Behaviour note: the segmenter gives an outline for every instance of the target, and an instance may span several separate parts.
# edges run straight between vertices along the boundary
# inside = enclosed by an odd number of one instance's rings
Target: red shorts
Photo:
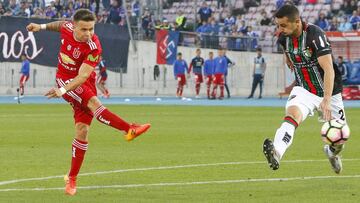
[[[25,75],[22,74],[20,78],[19,84],[22,86],[24,85],[27,80],[28,82],[29,76]]]
[[[186,79],[185,74],[179,74],[176,76],[177,82],[178,80],[179,85],[184,86],[186,83]]]
[[[107,77],[105,77],[99,76],[97,79],[97,83],[105,84],[105,82],[107,79]]]
[[[223,85],[224,83],[224,74],[216,74],[215,73],[214,78],[213,80],[214,84],[219,85]]]
[[[207,86],[211,85],[211,84],[213,80],[213,76],[211,75],[207,75],[206,78],[206,85],[209,85]]]
[[[72,91],[67,92],[67,93],[62,96],[64,100],[66,100],[72,107],[73,108],[75,124],[80,122],[85,124],[90,125],[93,118],[93,114],[89,108],[87,106],[89,99],[97,95],[97,93],[95,85],[95,78],[90,77],[86,82],[79,87]],[[72,80],[70,79],[57,78],[56,80],[58,87],[62,87],[64,86]]]
[[[201,74],[196,74],[195,72],[195,83],[198,84],[203,83],[203,75]]]

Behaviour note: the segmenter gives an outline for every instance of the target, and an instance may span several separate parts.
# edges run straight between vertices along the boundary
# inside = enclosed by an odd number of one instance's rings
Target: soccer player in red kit
[[[105,60],[101,59],[103,58],[101,56],[100,62],[98,66],[99,66],[99,72],[97,78],[97,86],[99,90],[100,90],[103,95],[104,98],[108,98],[110,97],[110,93],[107,87],[105,86],[107,78],[107,73],[106,69],[107,69],[105,64]]]
[[[20,72],[21,74],[19,84],[19,89],[18,87],[17,91],[20,92],[20,96],[21,98],[24,94],[24,88],[25,84],[28,80],[30,75],[30,63],[25,54],[22,54],[21,57],[22,63],[22,67]]]
[[[150,124],[139,125],[137,124],[129,124],[103,106],[96,95],[95,78],[96,74],[93,70],[99,62],[101,56],[102,50],[98,37],[94,34],[95,16],[92,12],[86,9],[78,9],[74,15],[72,22],[62,21],[58,21],[45,24],[39,24],[31,23],[27,26],[27,30],[31,32],[36,32],[41,30],[56,31],[61,33],[61,45],[58,57],[58,67],[56,75],[56,82],[58,87],[50,89],[45,95],[49,98],[56,98],[63,97],[73,108],[75,123],[76,134],[72,144],[72,158],[70,171],[65,177],[66,184],[65,189],[65,193],[69,195],[75,195],[76,191],[76,179],[83,161],[85,153],[88,147],[88,132],[94,116],[100,122],[125,132],[125,139],[129,142],[146,131],[150,128]]]
[[[192,69],[193,72],[195,77],[195,80],[196,98],[200,98],[199,94],[200,92],[201,83],[203,83],[203,79],[202,70],[204,64],[204,60],[201,56],[201,51],[200,49],[196,49],[196,57],[193,58],[190,64],[190,66],[188,72],[189,73],[190,73]]]

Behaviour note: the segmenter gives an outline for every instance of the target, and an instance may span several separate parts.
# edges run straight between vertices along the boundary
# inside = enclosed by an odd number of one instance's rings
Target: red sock
[[[94,113],[94,117],[100,122],[122,131],[128,132],[129,128],[130,128],[130,124],[123,120],[118,116],[114,114],[107,109],[103,106],[99,106]]]
[[[212,97],[216,97],[217,85],[215,84],[213,88]]]
[[[196,84],[196,95],[199,95],[200,89],[200,84]]]
[[[220,97],[224,97],[224,85],[220,85]]]
[[[180,98],[182,96],[183,92],[183,86],[181,86],[179,90],[179,92]]]
[[[24,95],[24,86],[22,84],[20,87],[20,95]]]
[[[88,147],[88,143],[86,141],[82,141],[75,139],[74,138],[72,145],[72,157],[71,168],[69,174],[70,177],[76,177],[78,174],[82,164],[84,157],[86,151]]]

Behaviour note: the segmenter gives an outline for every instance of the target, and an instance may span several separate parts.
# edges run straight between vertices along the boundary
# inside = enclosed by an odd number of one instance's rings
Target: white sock
[[[286,150],[292,143],[295,130],[295,126],[287,122],[283,122],[279,129],[277,129],[274,140],[274,147],[280,159],[281,159],[284,154]]]
[[[335,156],[339,154],[344,148],[344,144],[340,145],[334,146],[329,146],[330,151],[333,157],[334,156]]]

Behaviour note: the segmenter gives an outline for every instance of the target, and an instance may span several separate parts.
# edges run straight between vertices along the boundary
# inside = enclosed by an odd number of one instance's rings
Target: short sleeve
[[[317,57],[318,57],[332,53],[331,46],[328,39],[326,35],[321,29],[316,27],[314,30],[313,35],[311,35],[311,43],[312,49],[313,49],[316,56]]]
[[[61,26],[60,29],[60,33],[67,32],[72,32],[74,28],[72,22],[65,21]]]
[[[83,62],[84,63],[85,63],[95,68],[98,64],[100,60],[101,53],[98,49],[94,49],[96,50],[93,50],[88,54]]]

